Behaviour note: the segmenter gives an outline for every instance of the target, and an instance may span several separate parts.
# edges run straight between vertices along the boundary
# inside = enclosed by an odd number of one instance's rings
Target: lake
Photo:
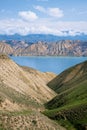
[[[86,60],[87,60],[87,57],[50,57],[34,56],[26,56],[16,57],[12,56],[11,59],[13,60],[18,64],[24,66],[28,66],[43,72],[53,72],[57,74],[61,73],[61,72],[70,67],[77,64],[82,62]]]

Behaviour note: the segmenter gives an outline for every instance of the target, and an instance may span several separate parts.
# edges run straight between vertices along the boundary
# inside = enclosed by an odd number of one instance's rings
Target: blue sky
[[[18,33],[22,35],[25,35],[33,33],[38,33],[60,35],[67,35],[66,31],[69,31],[69,35],[74,35],[79,34],[83,32],[87,34],[87,0],[72,0],[74,1],[66,0],[0,0],[0,34],[13,34]]]

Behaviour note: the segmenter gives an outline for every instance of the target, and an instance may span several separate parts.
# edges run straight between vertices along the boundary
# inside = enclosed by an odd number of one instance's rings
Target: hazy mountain
[[[44,113],[52,119],[57,120],[64,126],[68,129],[71,130],[86,130],[87,126],[87,61],[84,62],[68,69],[63,72],[55,78],[50,82],[49,81],[48,86],[56,92],[59,94],[49,102],[46,104],[46,108],[50,109]]]
[[[41,41],[50,42],[55,42],[61,40],[83,40],[83,41],[87,40],[87,35],[83,33],[81,33],[81,34],[73,36],[71,36],[67,34],[67,36],[59,36],[48,34],[31,34],[23,36],[18,34],[10,35],[0,35],[0,40],[12,40],[23,41],[32,42],[30,43],[35,42]]]

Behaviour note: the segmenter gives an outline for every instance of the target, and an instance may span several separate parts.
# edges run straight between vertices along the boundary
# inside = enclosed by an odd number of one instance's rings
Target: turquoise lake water
[[[13,60],[18,64],[24,66],[28,66],[43,72],[53,72],[57,74],[61,73],[61,72],[70,67],[77,64],[82,62],[86,60],[87,60],[87,57],[47,57],[33,56],[28,56],[14,57],[12,55],[11,59]]]

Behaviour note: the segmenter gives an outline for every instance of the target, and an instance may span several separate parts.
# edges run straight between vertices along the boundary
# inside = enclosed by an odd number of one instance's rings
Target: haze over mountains
[[[69,35],[67,30],[67,34],[64,36],[60,36],[49,34],[35,34],[23,35],[25,36],[17,34],[12,35],[8,35],[4,34],[5,35],[0,35],[0,40],[11,40],[24,41],[33,43],[36,42],[40,41],[51,42],[56,42],[60,40],[85,40],[83,41],[87,40],[87,35],[83,33],[79,33],[76,35]]]

